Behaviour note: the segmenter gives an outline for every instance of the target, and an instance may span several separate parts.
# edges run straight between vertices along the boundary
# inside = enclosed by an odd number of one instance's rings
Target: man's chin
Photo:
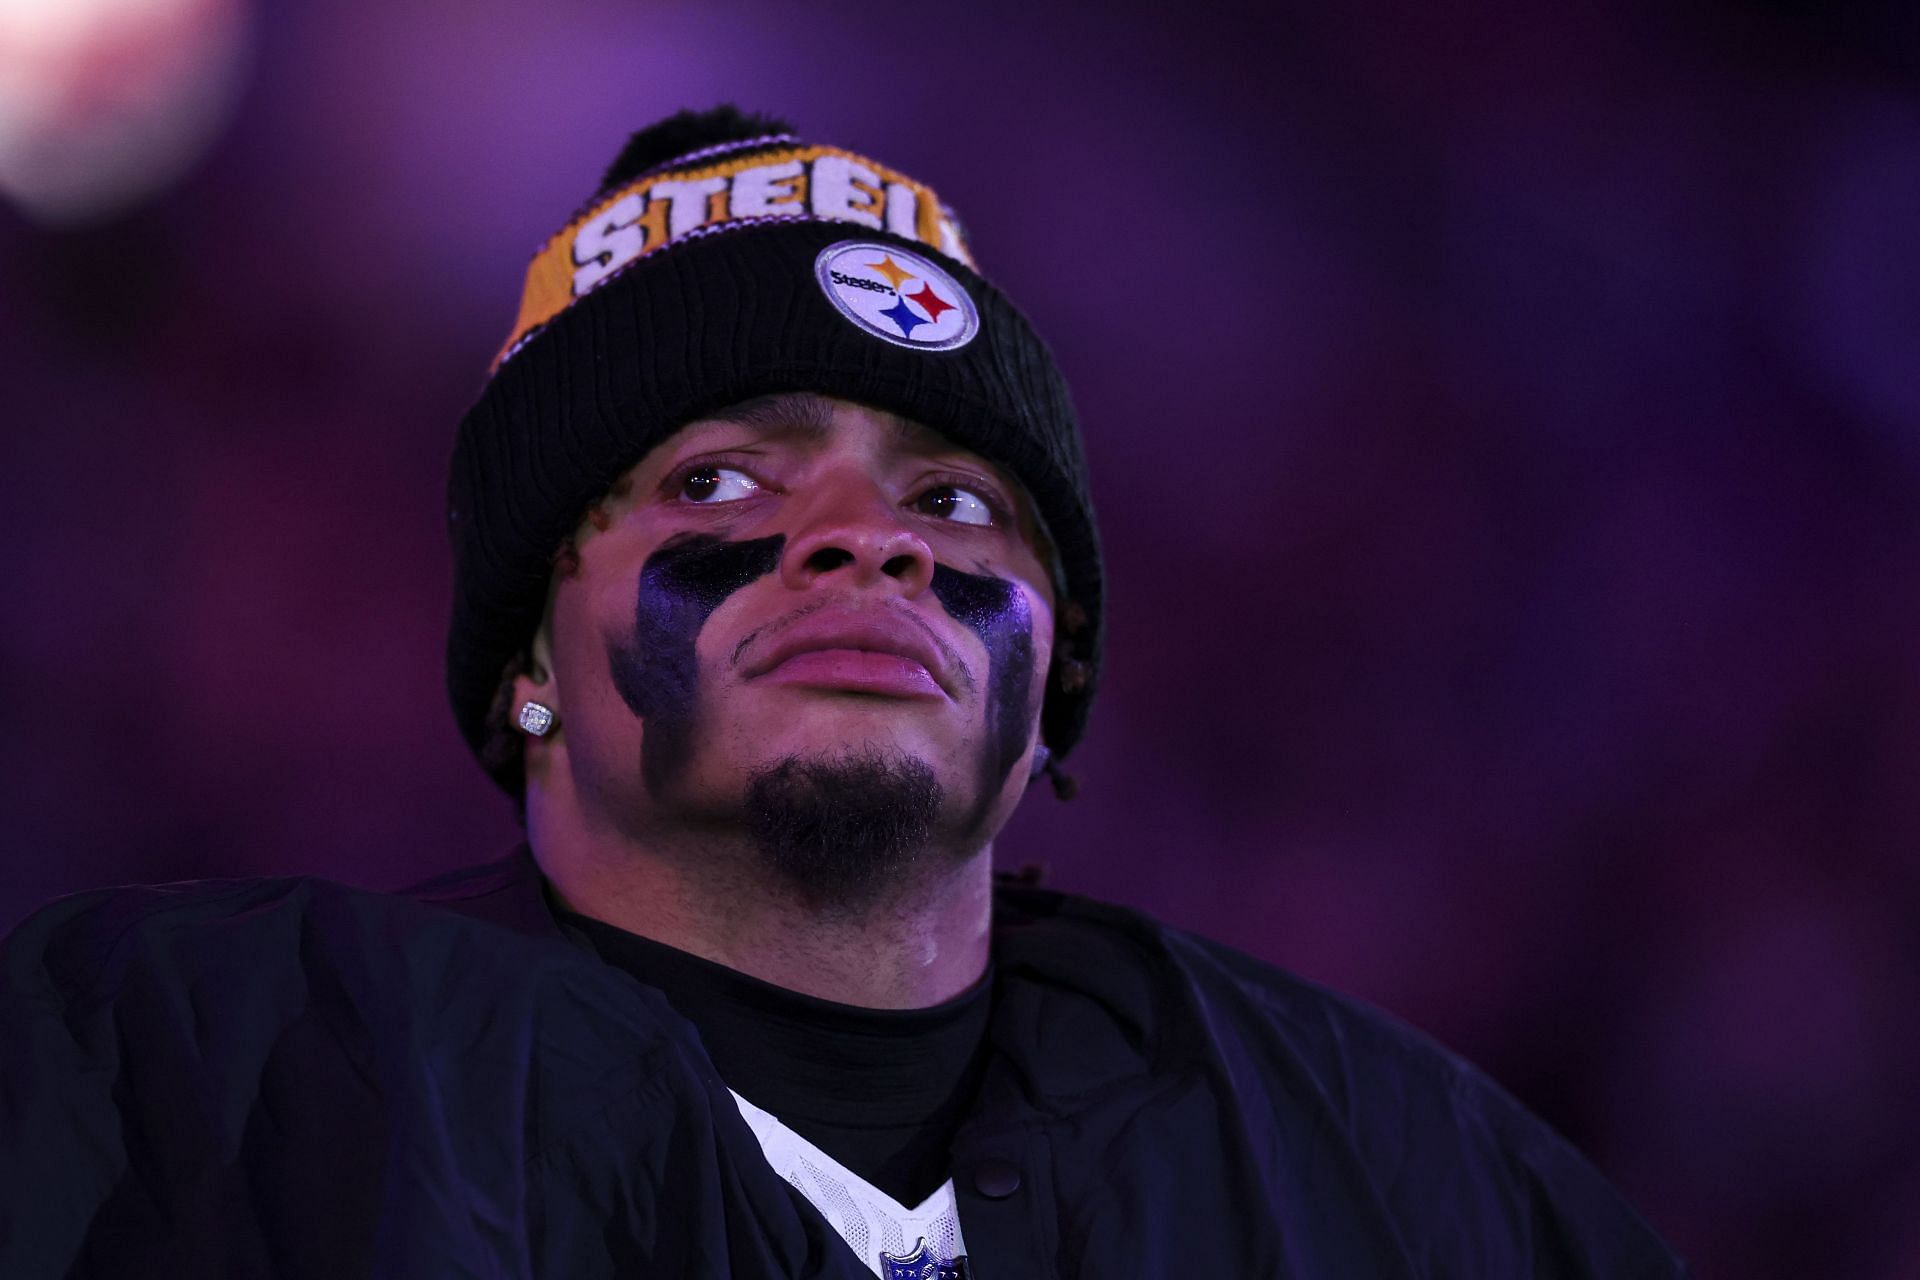
[[[768,870],[818,909],[857,911],[883,898],[926,862],[946,798],[945,789],[928,761],[896,746],[881,746],[869,742],[837,749],[815,749],[783,755],[749,774],[744,804],[748,831]]]

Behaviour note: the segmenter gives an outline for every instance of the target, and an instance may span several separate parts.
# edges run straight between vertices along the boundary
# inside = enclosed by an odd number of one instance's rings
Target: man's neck
[[[536,859],[565,908],[789,989],[844,1004],[883,1009],[922,1008],[950,1000],[977,981],[986,968],[991,920],[990,845],[961,855],[929,850],[898,885],[856,909],[815,904],[764,870],[745,841],[714,833],[652,840],[648,845],[550,823],[533,823],[529,830]]]

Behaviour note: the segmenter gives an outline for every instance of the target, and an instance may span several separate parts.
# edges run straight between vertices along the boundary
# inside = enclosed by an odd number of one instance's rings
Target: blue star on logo
[[[910,309],[904,296],[900,296],[893,307],[878,313],[893,320],[900,328],[904,336],[910,338],[914,328],[929,322]]]

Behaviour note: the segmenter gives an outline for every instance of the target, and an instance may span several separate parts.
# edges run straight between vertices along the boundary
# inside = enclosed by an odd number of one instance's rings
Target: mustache
[[[958,650],[915,611],[900,603],[863,604],[862,609],[880,609],[916,628],[941,655],[949,672],[970,695],[976,691],[977,683],[973,670]],[[811,601],[749,632],[734,647],[729,656],[729,666],[737,667],[744,652],[757,641],[776,638],[780,633],[824,608],[847,606],[848,597],[839,596]]]

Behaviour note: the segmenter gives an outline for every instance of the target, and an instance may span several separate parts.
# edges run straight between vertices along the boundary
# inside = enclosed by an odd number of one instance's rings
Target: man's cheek
[[[655,551],[642,568],[635,593],[630,634],[608,643],[608,658],[614,685],[630,712],[646,724],[642,750],[643,777],[654,793],[686,766],[695,742],[694,723],[699,701],[698,636],[712,614],[730,595],[776,569],[785,539],[778,536],[732,543],[705,535],[672,540]]]
[[[980,793],[983,804],[997,794],[1018,761],[1025,754],[1038,706],[1033,697],[1035,663],[1032,608],[1026,591],[1018,582],[989,574],[976,574],[937,564],[930,587],[945,611],[979,638],[988,655],[985,716],[986,738],[980,764]]]

